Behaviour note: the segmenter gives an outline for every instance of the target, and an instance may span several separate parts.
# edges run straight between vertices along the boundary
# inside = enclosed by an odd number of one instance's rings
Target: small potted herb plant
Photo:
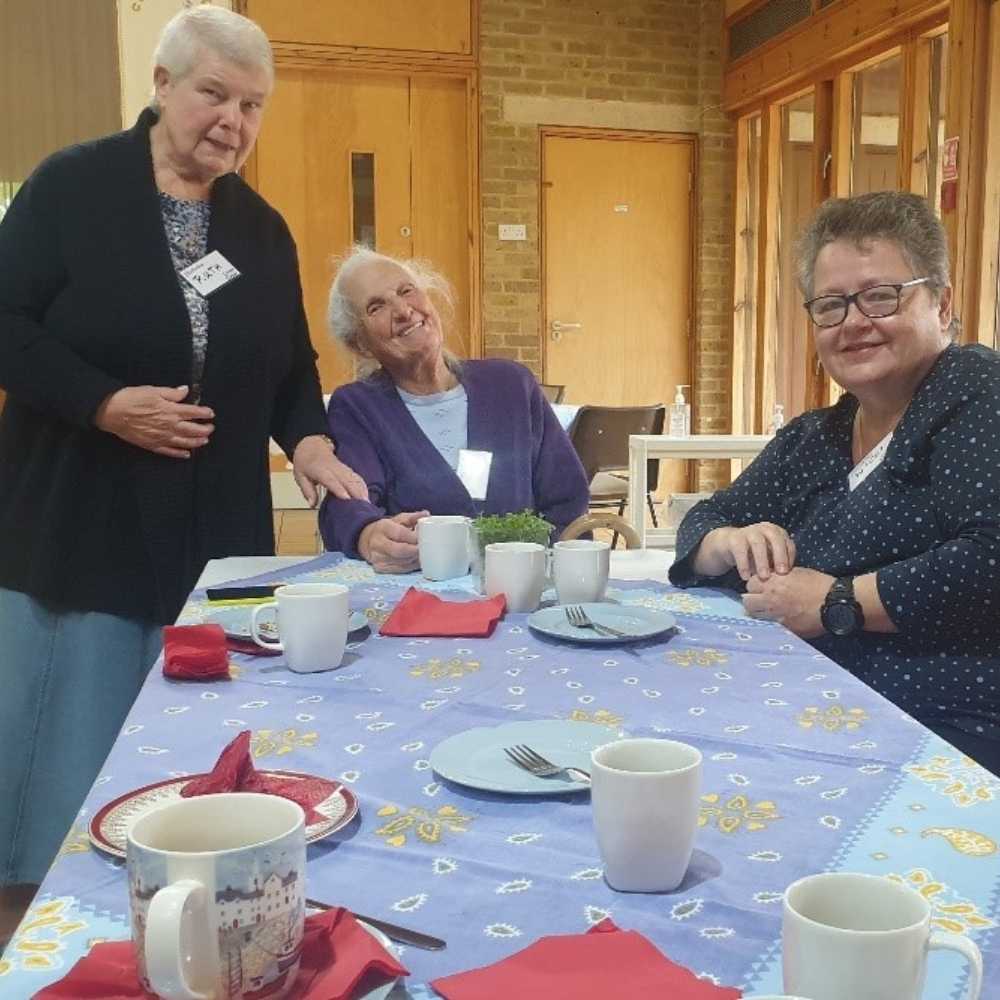
[[[478,571],[481,590],[484,586],[485,558],[485,545],[497,542],[533,542],[547,547],[550,543],[553,525],[527,508],[520,512],[497,515],[481,515],[474,519],[473,524],[477,538],[476,548],[478,563],[473,572]]]

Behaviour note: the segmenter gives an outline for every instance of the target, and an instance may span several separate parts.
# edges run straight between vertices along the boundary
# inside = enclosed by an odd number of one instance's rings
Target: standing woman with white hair
[[[254,146],[274,77],[271,47],[257,24],[220,7],[198,6],[178,14],[163,30],[155,55],[153,99],[131,130],[59,151],[41,164],[20,190],[0,225],[0,384],[9,394],[0,422],[0,658],[0,725],[5,749],[0,761],[0,884],[40,880],[114,739],[160,646],[160,626],[173,621],[208,558],[273,552],[267,440],[273,436],[293,461],[295,477],[308,500],[315,503],[320,485],[345,498],[366,496],[364,484],[335,457],[327,434],[319,380],[304,314],[295,246],[282,218],[236,175]]]

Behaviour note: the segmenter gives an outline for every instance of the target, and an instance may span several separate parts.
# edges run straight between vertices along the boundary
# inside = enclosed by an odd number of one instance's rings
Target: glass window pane
[[[776,319],[774,362],[774,403],[783,405],[786,420],[806,410],[806,370],[810,330],[807,313],[802,306],[803,299],[797,283],[794,259],[794,244],[796,236],[812,214],[814,207],[814,95],[809,93],[783,106],[781,110],[781,132],[777,235],[778,241]],[[764,413],[764,428],[767,432],[772,421],[772,413]]]
[[[854,74],[853,95],[851,194],[859,194],[882,190],[895,190],[899,188],[898,143],[900,112],[901,57],[895,55]]]
[[[351,157],[352,234],[353,242],[375,249],[375,216],[374,153],[366,153],[352,152]]]

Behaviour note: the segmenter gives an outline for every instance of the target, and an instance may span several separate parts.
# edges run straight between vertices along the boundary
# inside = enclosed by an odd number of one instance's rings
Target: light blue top
[[[459,451],[467,447],[468,433],[467,417],[468,405],[465,388],[460,384],[446,391],[429,395],[413,395],[397,387],[397,392],[420,428],[453,470],[457,468]]]

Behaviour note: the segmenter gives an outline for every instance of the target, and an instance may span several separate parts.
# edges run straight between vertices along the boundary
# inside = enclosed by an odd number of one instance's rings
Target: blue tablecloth
[[[967,935],[985,951],[985,997],[1000,997],[1000,945],[995,931],[1000,891],[1000,782],[780,626],[741,617],[731,597],[649,583],[612,583],[611,599],[675,612],[680,628],[669,640],[609,648],[571,646],[532,634],[523,615],[508,614],[490,639],[406,639],[378,637],[377,626],[414,578],[378,577],[365,565],[330,554],[270,578],[341,581],[352,588],[352,607],[367,614],[377,631],[352,645],[340,670],[297,676],[273,659],[234,655],[236,679],[206,684],[167,681],[155,667],[36,900],[0,962],[0,996],[15,1000],[59,977],[98,939],[128,937],[124,866],[89,847],[88,819],[106,801],[142,784],[210,767],[222,746],[243,728],[253,729],[256,763],[335,777],[348,784],[361,800],[360,818],[341,833],[310,848],[308,894],[444,936],[449,948],[440,953],[403,949],[409,996],[434,997],[427,980],[498,959],[549,933],[579,932],[610,914],[620,926],[642,931],[671,958],[722,984],[741,985],[747,993],[780,992],[780,913],[784,886],[806,873],[835,869],[874,872],[902,880],[922,892],[932,906],[934,926]],[[476,791],[439,780],[428,764],[431,749],[442,739],[467,728],[530,718],[592,721],[631,735],[673,734],[705,752],[702,822],[691,872],[677,892],[662,895],[619,894],[604,884],[586,794],[527,799]],[[965,977],[962,963],[951,954],[934,952],[929,961],[928,999],[959,998]],[[205,611],[204,594],[196,591],[180,620],[198,622]]]

